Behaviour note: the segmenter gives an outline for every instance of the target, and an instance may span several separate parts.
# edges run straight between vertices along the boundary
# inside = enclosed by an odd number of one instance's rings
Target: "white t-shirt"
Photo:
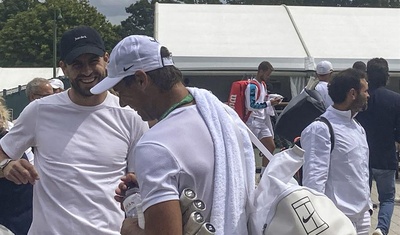
[[[325,107],[326,108],[327,108],[332,105],[333,105],[333,102],[331,98],[328,93],[328,83],[324,81],[318,81],[320,82],[316,85],[315,90],[317,90],[320,94],[323,100]]]
[[[31,147],[29,147],[25,152],[26,156],[28,160],[31,164],[34,164],[34,155]],[[14,123],[9,121],[8,122],[8,126],[7,131],[9,131],[14,125]]]
[[[68,96],[68,91],[33,101],[24,109],[14,126],[6,136],[1,139],[0,144],[4,150],[11,158],[16,159],[30,146],[35,147],[35,166],[40,178],[34,186],[33,201],[33,220],[29,235],[88,234],[120,234],[120,229],[124,216],[119,204],[113,198],[115,190],[126,170],[127,162],[127,157],[143,133],[148,127],[132,109],[119,107],[118,97],[108,93],[104,102],[96,106],[80,106],[72,102]]]
[[[195,105],[176,109],[149,130],[145,134],[139,142],[130,158],[134,158],[133,164],[129,163],[129,169],[135,172],[138,180],[142,198],[143,206],[143,210],[161,202],[172,200],[179,200],[180,193],[186,188],[193,189],[197,194],[197,198],[203,200],[206,204],[206,212],[201,214],[209,219],[212,202],[214,183],[214,147],[210,133]]]

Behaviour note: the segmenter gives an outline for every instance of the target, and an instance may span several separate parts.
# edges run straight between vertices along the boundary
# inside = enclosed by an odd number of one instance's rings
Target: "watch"
[[[13,160],[8,158],[3,160],[0,162],[0,171],[4,171],[2,170]]]

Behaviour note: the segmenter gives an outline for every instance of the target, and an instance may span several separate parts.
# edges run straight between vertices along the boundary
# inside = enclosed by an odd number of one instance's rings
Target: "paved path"
[[[389,235],[400,235],[400,201],[399,201],[395,203],[395,205],[394,212],[392,217]],[[377,224],[377,220],[378,210],[380,209],[374,209],[374,212],[371,221],[371,227],[370,231],[371,235],[372,233],[375,229]],[[378,197],[375,185],[375,183],[374,182],[371,193],[371,197],[373,202],[378,202]],[[398,178],[396,181],[396,198],[400,200],[400,181]]]

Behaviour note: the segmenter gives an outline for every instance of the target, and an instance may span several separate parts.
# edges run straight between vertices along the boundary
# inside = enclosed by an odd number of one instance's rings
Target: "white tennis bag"
[[[322,194],[306,187],[301,186],[294,180],[293,175],[299,170],[303,163],[303,157],[304,151],[300,148],[296,146],[292,148],[278,153],[273,156],[264,148],[268,152],[262,151],[264,155],[271,159],[254,193],[254,200],[248,222],[249,234],[256,235],[339,235],[357,235],[356,231],[350,220],[339,210],[329,198]],[[261,150],[264,146],[255,145]]]
[[[9,230],[9,229],[4,226],[0,224],[0,235],[14,235],[14,233]]]

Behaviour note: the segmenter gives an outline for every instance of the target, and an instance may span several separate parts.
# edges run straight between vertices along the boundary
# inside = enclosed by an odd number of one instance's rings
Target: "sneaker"
[[[373,235],[384,235],[381,230],[382,229],[377,228],[372,234]]]
[[[395,203],[400,204],[400,197],[396,197],[394,200]]]

